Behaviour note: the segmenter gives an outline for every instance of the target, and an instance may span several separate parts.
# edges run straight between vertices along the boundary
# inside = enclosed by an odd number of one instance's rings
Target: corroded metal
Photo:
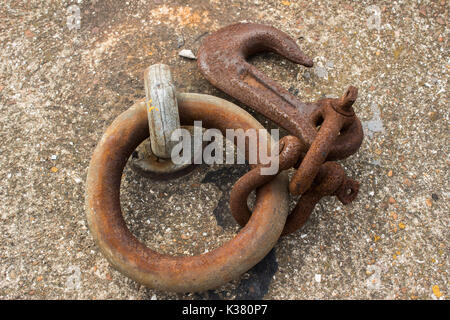
[[[141,101],[118,117],[108,129],[97,147],[91,160],[87,183],[86,203],[89,225],[95,240],[112,265],[130,277],[152,288],[181,292],[211,289],[238,277],[262,259],[274,245],[280,235],[293,232],[303,225],[320,199],[325,196],[335,195],[344,204],[351,203],[358,193],[359,183],[347,177],[342,167],[331,160],[345,158],[357,151],[363,139],[362,127],[352,108],[357,96],[357,88],[350,87],[341,99],[322,99],[315,103],[303,103],[278,84],[261,73],[244,59],[260,51],[273,51],[295,62],[311,67],[313,61],[305,56],[291,38],[275,28],[256,24],[237,24],[219,30],[204,41],[199,52],[199,66],[205,77],[217,87],[263,114],[289,131],[293,136],[284,137],[277,147],[268,135],[258,137],[258,148],[266,145],[266,150],[279,152],[279,171],[271,175],[264,175],[261,169],[272,164],[258,163],[236,183],[231,192],[230,206],[234,217],[244,227],[235,238],[214,251],[191,257],[174,257],[161,254],[146,247],[136,239],[126,227],[120,207],[120,182],[124,167],[133,151],[147,136],[154,119],[162,119],[159,114],[152,115],[147,123],[148,106]],[[224,134],[226,129],[264,129],[261,125],[245,111],[224,100],[207,95],[183,94],[177,97],[181,124],[192,125],[195,120],[201,120],[206,128],[217,128]],[[298,169],[289,185],[290,193],[301,196],[293,212],[288,217],[287,174],[282,171],[293,167]],[[256,202],[252,213],[247,206],[248,195],[256,188]],[[168,144],[163,143],[160,155],[167,156]]]
[[[261,72],[244,59],[259,52],[272,51],[296,63],[309,67],[313,65],[312,59],[308,58],[288,35],[273,27],[254,23],[238,23],[221,29],[204,39],[198,53],[198,66],[202,73],[213,85],[264,115],[304,142],[307,146],[311,146],[317,135],[317,124],[314,120],[314,114],[321,107],[321,103],[305,103],[299,100],[287,90]],[[355,116],[353,124],[343,129],[338,137],[334,137],[333,143],[328,152],[327,160],[343,159],[357,151],[362,143],[363,135],[361,123]]]
[[[235,219],[241,226],[245,226],[251,216],[251,212],[247,205],[247,199],[250,193],[260,187],[273,180],[276,175],[281,171],[289,169],[295,165],[303,147],[298,138],[291,136],[286,136],[281,139],[278,146],[279,154],[279,170],[272,175],[262,174],[261,170],[265,165],[259,165],[254,167],[237,181],[232,188],[230,195],[230,209],[232,214]],[[266,164],[267,167],[270,164]]]
[[[215,86],[264,115],[298,138],[297,142],[289,138],[289,143],[298,147],[284,156],[297,163],[298,168],[289,184],[290,194],[302,195],[296,207],[288,218],[284,234],[295,231],[305,222],[317,203],[324,196],[335,194],[345,204],[351,202],[358,193],[359,183],[346,177],[342,167],[329,161],[345,158],[356,152],[362,143],[363,137],[361,122],[356,116],[352,107],[357,97],[357,88],[350,86],[340,99],[322,99],[314,103],[304,103],[246,61],[248,57],[259,52],[272,51],[296,63],[309,67],[313,65],[312,59],[308,58],[288,35],[270,26],[250,23],[239,23],[221,29],[204,39],[198,54],[198,66],[205,77]],[[270,181],[271,177],[261,175],[258,168],[254,168],[237,182],[231,193],[230,206],[233,214],[239,224],[245,225],[251,214],[247,206],[247,197],[250,192]]]
[[[360,183],[347,177],[341,165],[335,162],[324,162],[319,168],[311,187],[301,196],[296,206],[289,215],[285,224],[282,235],[286,235],[296,231],[303,226],[314,209],[315,205],[319,202],[322,197],[334,195],[344,204],[347,204],[354,200],[358,193]],[[262,186],[272,180],[275,176],[263,175],[260,173],[261,165],[254,168],[239,179],[233,187],[230,196],[230,208],[234,218],[241,226],[245,226],[252,214],[247,205],[247,198],[252,191]],[[302,151],[302,144],[297,137],[287,136],[280,139],[279,170],[282,171],[294,167],[295,164]]]
[[[350,87],[341,99],[323,99],[318,102],[319,108],[311,115],[316,124],[320,124],[320,128],[314,140],[289,185],[289,189],[292,194],[297,195],[302,194],[308,190],[317,174],[322,163],[324,163],[332,149],[344,134],[347,138],[347,145],[351,145],[355,143],[355,138],[359,140],[359,135],[355,135],[353,130],[359,122],[353,110],[352,105],[356,99],[358,90],[354,87]],[[358,149],[360,144],[362,142],[358,142]],[[347,134],[350,131],[354,133]],[[346,142],[341,139],[340,142]]]
[[[89,168],[86,186],[86,206],[88,222],[92,235],[103,253],[114,267],[131,278],[149,287],[164,290],[182,292],[212,289],[238,277],[257,263],[270,251],[277,241],[283,229],[288,211],[287,175],[283,173],[279,174],[270,182],[259,188],[257,192],[255,208],[249,221],[234,238],[219,248],[201,255],[185,257],[164,255],[148,248],[135,237],[128,229],[122,215],[120,203],[120,186],[123,169],[135,148],[149,135],[146,106],[140,101],[119,116],[108,128],[94,151]],[[206,128],[217,128],[223,132],[227,129],[264,129],[251,115],[233,104],[221,99],[206,95],[192,94],[180,94],[178,98],[179,111],[181,123],[185,125],[192,125],[195,120],[201,120]],[[267,139],[258,143],[268,143],[268,148],[272,149],[272,142],[269,135]]]

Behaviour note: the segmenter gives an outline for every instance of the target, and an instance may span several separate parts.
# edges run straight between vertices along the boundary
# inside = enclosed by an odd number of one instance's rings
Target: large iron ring
[[[258,189],[254,211],[249,221],[234,238],[215,250],[201,255],[184,257],[164,255],[148,248],[135,237],[127,227],[122,215],[120,200],[120,188],[122,173],[128,159],[137,146],[149,136],[146,103],[142,100],[120,115],[108,128],[93,153],[88,172],[86,190],[86,204],[87,218],[92,235],[102,252],[114,267],[129,277],[151,288],[180,292],[195,292],[214,288],[237,278],[256,264],[273,248],[281,234],[288,214],[288,204],[287,175],[282,172],[274,180]],[[224,133],[226,129],[263,129],[262,125],[244,110],[225,100],[206,95],[188,93],[178,95],[178,102],[181,124],[192,125],[194,120],[201,120],[205,128],[217,128]]]

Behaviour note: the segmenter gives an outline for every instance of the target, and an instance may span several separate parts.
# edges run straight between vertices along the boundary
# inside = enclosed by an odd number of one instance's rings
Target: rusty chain
[[[327,161],[320,166],[310,188],[302,194],[296,206],[289,215],[283,230],[282,235],[286,235],[294,232],[303,226],[314,209],[315,205],[319,202],[322,197],[334,195],[344,204],[348,204],[356,198],[359,188],[359,183],[356,181],[347,177],[341,165],[335,162]],[[269,182],[281,171],[295,167],[300,158],[303,146],[299,139],[293,136],[285,136],[280,140],[279,147],[279,171],[272,175],[261,175],[261,168],[269,165],[260,165],[254,168],[239,179],[234,185],[230,194],[230,209],[234,218],[241,226],[245,226],[251,215],[251,211],[248,207],[247,202],[248,197],[251,192]]]
[[[360,183],[347,177],[342,167],[331,160],[344,159],[357,151],[362,143],[363,135],[361,123],[355,114],[352,106],[356,99],[358,91],[356,87],[350,86],[342,97],[338,99],[329,98],[320,100],[315,103],[304,103],[249,63],[244,59],[259,52],[272,51],[294,62],[312,68],[313,62],[300,49],[292,38],[279,30],[265,25],[249,23],[238,23],[218,30],[204,40],[198,54],[198,66],[205,77],[218,88],[264,115],[294,135],[280,139],[280,171],[293,167],[298,168],[289,184],[289,192],[294,195],[301,195],[297,205],[288,217],[283,234],[292,233],[303,225],[320,199],[325,196],[336,195],[344,205],[356,199]],[[263,176],[258,166],[239,179],[232,189],[230,197],[230,208],[235,219],[243,227],[251,216],[247,203],[248,194],[271,180],[274,176]]]

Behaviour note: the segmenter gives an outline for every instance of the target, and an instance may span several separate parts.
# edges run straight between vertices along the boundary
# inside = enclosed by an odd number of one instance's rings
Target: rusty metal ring
[[[277,241],[283,229],[288,212],[287,174],[282,173],[269,183],[258,189],[255,209],[248,223],[234,238],[215,250],[201,255],[184,257],[164,255],[148,248],[129,231],[123,218],[120,203],[120,186],[123,169],[133,151],[149,134],[146,108],[138,103],[119,116],[108,128],[94,151],[89,167],[86,185],[86,209],[89,226],[94,239],[105,256],[114,267],[129,277],[145,285],[156,289],[180,292],[195,292],[214,288],[238,277],[256,264],[270,251]],[[224,132],[227,128],[234,129],[264,128],[251,115],[233,104],[212,96],[196,94],[179,94],[178,99],[181,122],[186,125],[192,124],[194,120],[202,120],[204,127],[217,128]]]
[[[247,204],[247,200],[251,192],[262,186],[275,178],[273,175],[262,175],[261,170],[262,166],[256,166],[240,178],[234,185],[231,191],[229,204],[231,212],[237,223],[241,226],[245,226],[250,218],[252,213]],[[286,170],[294,166],[298,159],[303,146],[300,140],[293,136],[284,136],[279,143],[279,171]]]

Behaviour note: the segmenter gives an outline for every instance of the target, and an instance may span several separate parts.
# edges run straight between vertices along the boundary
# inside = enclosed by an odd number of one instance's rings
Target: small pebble
[[[52,155],[51,158],[51,160],[56,160],[57,159],[57,155]]]
[[[195,61],[196,57],[195,56],[191,50],[184,49],[180,51],[179,54],[182,57],[188,58],[190,59],[194,59]]]
[[[315,274],[315,281],[319,283],[321,282],[321,274]]]

